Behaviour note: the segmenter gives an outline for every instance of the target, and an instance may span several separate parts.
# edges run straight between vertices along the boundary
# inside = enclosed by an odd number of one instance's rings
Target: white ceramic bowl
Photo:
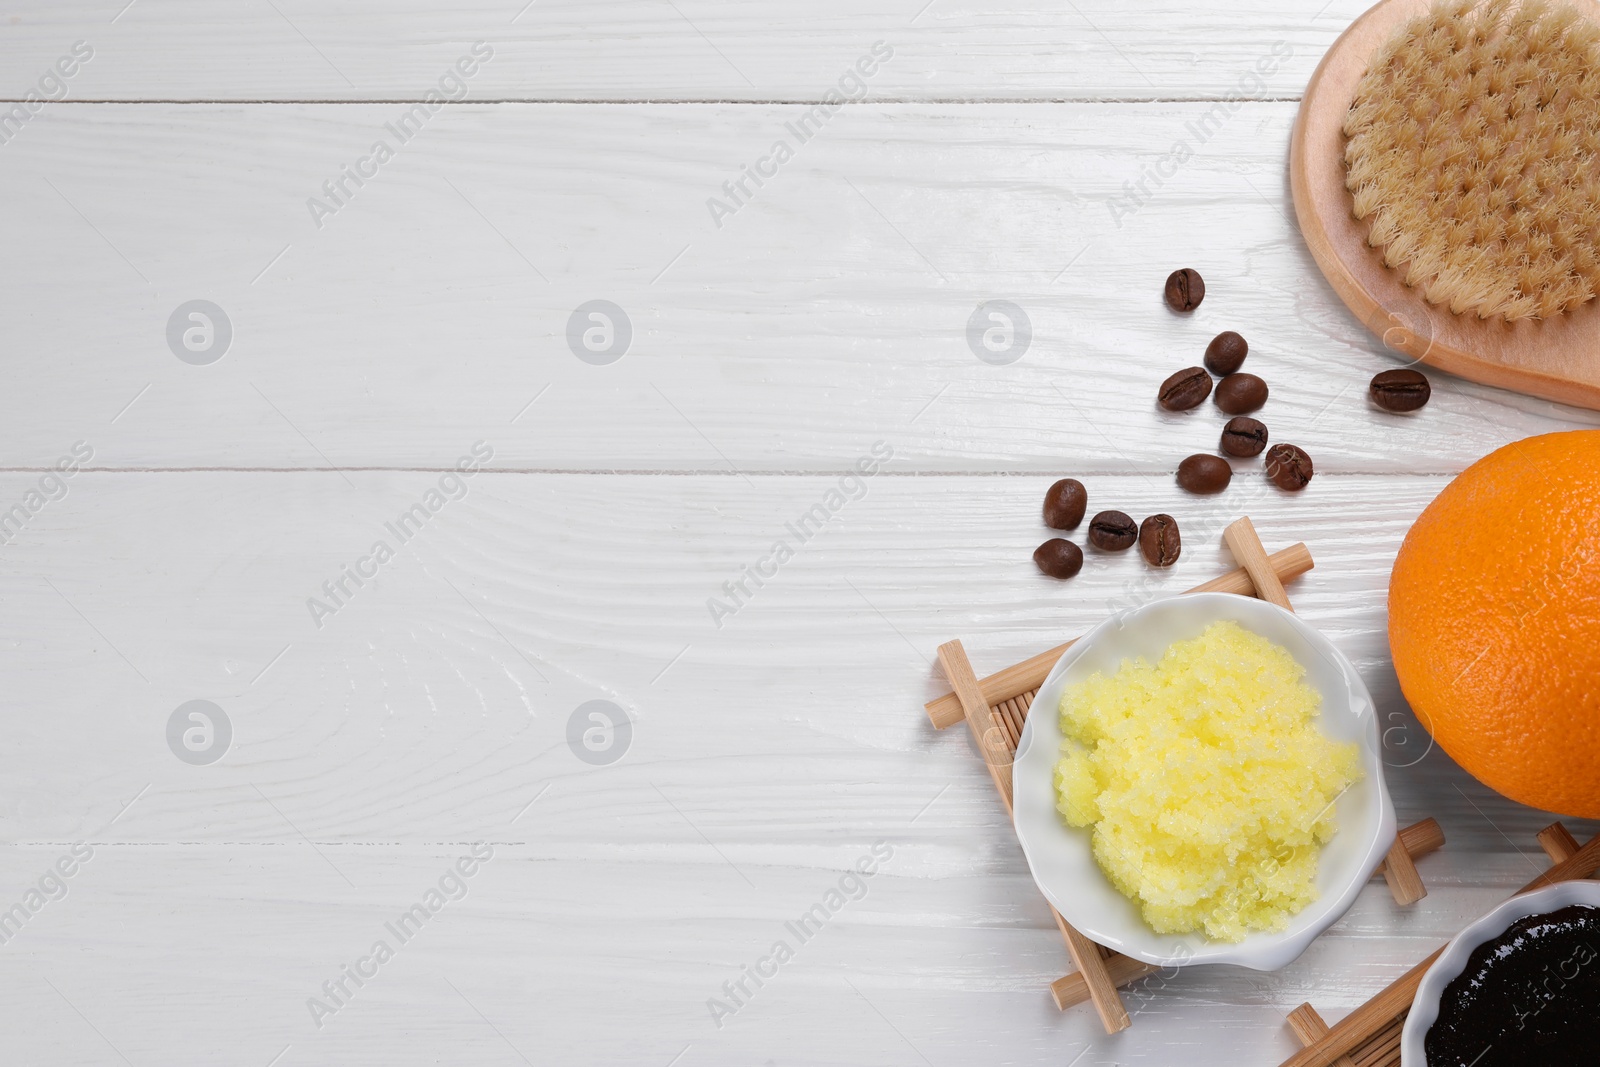
[[[1162,966],[1223,962],[1260,970],[1274,970],[1289,964],[1320,934],[1344,914],[1379,865],[1396,835],[1395,811],[1384,783],[1375,710],[1371,697],[1351,664],[1329,641],[1295,615],[1264,601],[1231,594],[1203,593],[1163,599],[1114,615],[1073,645],[1057,663],[1038,692],[1021,737],[1013,770],[1015,827],[1036,883],[1065,919],[1090,939],[1136,959]],[[1114,888],[1093,859],[1089,830],[1066,827],[1057,810],[1053,775],[1062,740],[1058,709],[1065,686],[1096,672],[1112,673],[1122,661],[1138,655],[1156,661],[1174,642],[1198,636],[1210,623],[1229,619],[1287,649],[1306,670],[1306,680],[1323,698],[1318,725],[1332,740],[1358,743],[1364,777],[1336,800],[1337,833],[1320,854],[1316,883],[1319,897],[1293,918],[1284,932],[1253,934],[1238,943],[1213,942],[1199,934],[1158,935],[1142,919],[1135,904]]]
[[[1447,985],[1462,973],[1472,952],[1479,946],[1503,933],[1512,923],[1527,916],[1548,913],[1577,903],[1600,907],[1600,881],[1568,881],[1514,897],[1467,927],[1450,942],[1422,979],[1403,1028],[1401,1041],[1402,1067],[1426,1067],[1425,1036],[1438,1017],[1441,997]]]

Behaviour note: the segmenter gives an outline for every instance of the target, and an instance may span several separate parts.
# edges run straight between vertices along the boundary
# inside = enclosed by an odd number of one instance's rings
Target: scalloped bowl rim
[[[1351,662],[1324,636],[1291,612],[1259,599],[1224,593],[1198,593],[1165,598],[1114,614],[1072,645],[1057,662],[1037,692],[1018,744],[1014,767],[1014,825],[1036,884],[1063,918],[1092,941],[1158,967],[1226,963],[1269,972],[1288,965],[1350,908],[1396,838],[1395,812],[1385,784],[1375,704]],[[1283,932],[1250,934],[1239,943],[1213,942],[1201,934],[1161,935],[1146,926],[1135,905],[1112,886],[1092,857],[1088,831],[1065,826],[1057,811],[1053,776],[1061,739],[1057,708],[1069,677],[1111,669],[1131,655],[1158,656],[1175,641],[1198,635],[1211,621],[1232,620],[1288,649],[1307,670],[1306,681],[1323,695],[1319,727],[1337,740],[1357,742],[1364,777],[1335,801],[1339,831],[1320,853],[1317,880],[1319,898],[1293,917]]]

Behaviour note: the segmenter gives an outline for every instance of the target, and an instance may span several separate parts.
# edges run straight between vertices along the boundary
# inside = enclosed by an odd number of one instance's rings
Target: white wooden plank
[[[94,58],[67,82],[70,99],[334,100],[419,99],[476,40],[490,44],[494,58],[467,85],[476,99],[819,100],[878,39],[894,48],[894,60],[870,81],[872,94],[885,98],[1172,98],[1257,90],[1244,79],[1258,59],[1280,49],[1288,62],[1260,91],[1277,97],[1299,94],[1321,54],[1364,6],[1348,0],[1238,0],[1218,6],[1159,1],[1132,6],[1108,0],[1006,3],[936,0],[709,3],[705,0],[584,2],[580,0],[471,0],[446,6],[419,1],[333,6],[286,0],[265,4],[208,0],[143,0],[91,3],[75,0],[16,15],[0,40],[0,58],[13,73],[7,95],[22,96],[77,39],[91,42]]]
[[[884,871],[719,1031],[703,1002],[786,933],[784,923],[836,883],[837,872],[811,871],[753,892],[721,886],[691,868],[636,867],[607,861],[565,866],[532,860],[505,844],[469,887],[318,1031],[305,1002],[385,934],[384,923],[413,903],[464,847],[375,852],[363,865],[372,883],[360,896],[328,883],[316,858],[237,846],[103,850],[65,900],[53,904],[0,955],[0,985],[19,1018],[7,1046],[20,1063],[118,1064],[106,1040],[135,1064],[267,1063],[287,1047],[281,1064],[426,1062],[539,1063],[667,1062],[688,1048],[680,1063],[921,1063],[913,1048],[937,1064],[993,1056],[1021,1064],[1057,1064],[1090,1049],[1080,1062],[1160,1064],[1204,1031],[1213,1051],[1273,1064],[1293,1049],[1281,1012],[1308,995],[1337,1015],[1356,989],[1372,990],[1448,936],[1447,924],[1497,904],[1493,890],[1432,895],[1429,920],[1383,942],[1327,935],[1301,963],[1271,977],[1227,968],[1197,969],[1145,983],[1126,993],[1135,1026],[1112,1045],[1086,1008],[1057,1014],[1044,989],[1065,956],[1029,884],[970,880],[972,904],[955,909],[929,904],[938,887],[922,876]],[[1356,911],[1393,913],[1375,882]],[[22,860],[48,866],[55,854],[43,850]]]
[[[263,766],[306,757],[341,765],[386,751],[435,768],[444,755],[421,734],[387,738],[389,730],[433,728],[442,715],[475,745],[518,741],[497,766],[506,772],[555,742],[546,712],[596,695],[625,701],[641,715],[674,705],[710,721],[751,721],[740,687],[791,678],[784,701],[829,709],[823,718],[789,715],[775,699],[774,730],[798,730],[796,754],[836,754],[838,745],[920,753],[919,703],[939,690],[927,650],[950,636],[963,636],[980,671],[995,668],[1083,630],[1115,608],[1192,585],[1229,565],[1219,532],[1235,512],[1217,500],[1194,502],[1139,478],[1090,479],[1092,505],[1177,514],[1185,531],[1186,557],[1168,573],[1151,572],[1134,556],[1093,555],[1082,577],[1064,585],[1036,575],[1027,554],[1046,535],[1036,508],[1047,479],[874,479],[805,545],[785,527],[837,485],[836,479],[602,478],[479,474],[404,547],[388,525],[437,483],[429,474],[352,474],[353,487],[329,474],[77,475],[66,498],[46,506],[6,548],[13,615],[37,624],[14,632],[18,709],[64,684],[92,686],[60,706],[97,709],[112,693],[147,690],[157,708],[194,697],[243,701],[240,715],[255,715],[287,699],[300,713],[260,721],[236,743],[242,759]],[[1321,477],[1300,497],[1263,493],[1246,504],[1270,546],[1306,539],[1319,563],[1294,589],[1297,605],[1345,648],[1388,702],[1396,699],[1381,632],[1388,564],[1409,521],[1445,482],[1440,478]],[[58,775],[57,784],[22,806],[50,815],[27,831],[54,840],[89,832],[146,783],[131,776],[104,795],[72,797],[78,768],[40,764],[61,724],[35,716],[19,727],[11,758],[18,776]],[[362,813],[319,800],[307,829],[372,835],[445,833],[462,811],[435,811],[433,825],[379,797]],[[705,602],[781,537],[795,544],[796,557],[718,627]],[[379,539],[402,551],[318,627],[305,601]],[[719,759],[749,754],[736,731],[651,731],[676,759]],[[134,716],[108,723],[86,709],[74,741],[119,760],[149,731]],[[127,825],[151,826],[158,840],[190,824],[151,796]],[[275,825],[270,811],[240,807],[213,817],[238,820],[221,834]],[[504,812],[484,793],[482,819],[513,814],[527,798],[508,796]],[[841,671],[836,693],[816,688],[819,661]],[[910,719],[859,711],[895,699]],[[343,715],[357,715],[369,725],[334,737]],[[174,783],[199,783],[188,767],[173,765]],[[20,498],[27,483],[8,475],[8,493]]]
[[[1195,585],[1231,566],[1219,533],[1244,505],[1271,547],[1306,540],[1318,564],[1293,590],[1296,605],[1350,654],[1388,710],[1401,704],[1382,631],[1388,570],[1405,528],[1446,481],[1440,477],[1321,476],[1299,497],[1266,491],[1235,503],[1186,499],[1172,487],[1130,476],[1089,479],[1091,506],[1178,516],[1187,547],[1177,567],[1155,573],[1136,556],[1092,554],[1081,577],[1063,584],[1038,575],[1029,553],[1046,536],[1037,508],[1048,479],[874,478],[840,486],[840,479],[524,475],[479,473],[405,542],[394,524],[440,482],[435,474],[353,472],[348,484],[336,474],[79,474],[7,544],[6,592],[16,624],[5,661],[15,685],[5,699],[16,722],[7,753],[17,840],[68,840],[96,831],[147,784],[155,787],[118,825],[134,841],[280,839],[286,820],[254,790],[280,799],[294,824],[318,839],[427,840],[510,819],[551,776],[601,806],[577,832],[602,824],[639,842],[657,840],[661,825],[609,827],[618,803],[660,805],[644,774],[665,790],[680,781],[713,824],[739,825],[744,811],[716,808],[709,781],[746,782],[782,798],[765,820],[813,795],[811,781],[774,775],[766,760],[799,761],[818,774],[838,760],[839,788],[812,799],[858,819],[889,806],[906,819],[927,801],[926,746],[946,756],[945,775],[971,767],[960,743],[928,736],[919,705],[944,690],[929,650],[958,635],[984,673],[1083,632],[1112,610]],[[589,774],[564,748],[566,715],[589,698],[613,699],[641,717],[639,756],[605,777]],[[172,760],[161,732],[173,708],[198,697],[232,707],[235,758],[209,774]],[[723,589],[783,539],[795,556],[744,597]],[[397,552],[365,586],[323,591],[380,540]],[[783,862],[773,834],[815,832],[811,818],[795,814],[748,841],[750,862]],[[789,529],[830,492],[856,489],[823,528]],[[1427,760],[1396,787],[1406,815],[1435,815],[1404,784],[1437,772]],[[1471,802],[1443,786],[1426,799],[1472,812]],[[29,484],[6,475],[8,498],[21,498]],[[71,763],[48,758],[65,743],[76,753]]]
[[[1329,471],[1454,471],[1514,437],[1600,422],[1600,417],[1439,377],[1433,405],[1413,418],[1371,411],[1365,383],[1392,361],[1330,293],[1289,222],[1283,163],[1293,104],[1248,105],[1198,145],[1208,104],[895,106],[845,110],[719,229],[706,202],[800,118],[797,107],[470,105],[441,114],[404,146],[388,130],[398,106],[90,106],[58,110],[6,148],[0,190],[13,205],[16,255],[0,265],[0,304],[16,359],[0,439],[12,464],[48,465],[75,439],[92,443],[96,464],[117,467],[446,466],[473,439],[492,441],[499,465],[527,469],[813,470],[846,468],[876,439],[893,441],[900,470],[1171,473],[1184,455],[1214,448],[1222,420],[1213,409],[1165,415],[1153,399],[1168,373],[1196,362],[1214,332],[1235,327],[1252,339],[1251,365],[1276,391],[1262,418]],[[192,367],[168,350],[168,317],[197,297],[220,304],[233,324],[232,346],[218,363]],[[574,309],[600,297],[627,308],[634,336],[626,356],[606,367],[581,362],[566,343]],[[968,320],[988,300],[1014,301],[1032,320],[1032,347],[1008,367],[981,362],[967,343]],[[381,136],[399,153],[318,229],[306,203]],[[1203,270],[1211,294],[1194,317],[1172,315],[1158,299],[1166,272],[1184,264]],[[1196,141],[1197,153],[1134,211],[1125,188],[1181,140]]]
[[[1156,578],[1133,556],[1094,556],[1072,584],[1040,578],[1029,562],[1045,478],[875,478],[719,630],[704,604],[838,479],[480,474],[317,631],[303,601],[438,481],[424,473],[196,473],[80,475],[8,545],[3,590],[12,624],[0,661],[6,673],[0,905],[19,897],[77,840],[96,853],[0,952],[0,995],[30,1022],[7,1038],[19,1062],[116,1063],[107,1042],[132,1063],[283,1062],[621,1062],[743,1063],[780,1056],[807,1063],[921,1062],[991,1057],[1018,1063],[1128,1063],[1160,1063],[1204,1025],[1219,1049],[1269,1062],[1290,1050],[1281,1014],[1307,997],[1332,1010],[1353,1006],[1526,878],[1542,816],[1487,794],[1436,751],[1390,777],[1402,818],[1439,817],[1451,843],[1422,867],[1435,892],[1413,912],[1397,912],[1379,881],[1304,960],[1272,976],[1212,968],[1130,994],[1134,1030],[1108,1045],[1087,1010],[1056,1014],[1043,987],[1066,968],[1065,955],[975,755],[961,733],[933,734],[919,704],[941,688],[929,659],[936,642],[961,635],[984,671],[1083,631],[1112,607],[1190,586],[1227,566],[1219,531],[1233,512],[1136,477],[1090,478],[1091,502],[1139,513],[1168,509],[1185,522],[1186,557]],[[1293,588],[1297,607],[1356,660],[1384,712],[1410,728],[1383,650],[1384,590],[1390,558],[1408,523],[1445,480],[1437,477],[1319,477],[1300,499],[1263,494],[1247,505],[1269,546],[1304,538],[1319,564]],[[305,1004],[477,839],[498,851],[436,921],[318,1030]],[[705,1005],[880,838],[895,851],[868,889],[720,1030]],[[568,713],[590,698],[613,699],[637,719],[632,748],[611,767],[580,763],[564,741]],[[200,696],[222,705],[236,730],[230,752],[208,767],[179,762],[163,733],[176,704]],[[0,490],[15,498],[34,480],[9,473]]]
[[[505,843],[453,904],[317,1030],[305,1002],[386,934],[383,925],[412,904],[466,848],[442,844],[430,850],[367,849],[362,893],[327,884],[326,868],[313,856],[249,847],[101,849],[66,899],[52,904],[0,954],[0,984],[19,1019],[8,1046],[19,1061],[98,1065],[118,1062],[105,1040],[137,1064],[267,1063],[287,1047],[282,1063],[386,1064],[428,1056],[449,1062],[534,1063],[671,1062],[734,1064],[764,1059],[847,1064],[920,1062],[913,1047],[937,1064],[988,1055],[1023,1064],[1056,1064],[1089,1048],[1081,1063],[1160,1063],[1205,1031],[1216,1063],[1234,1055],[1270,1065],[1293,1050],[1281,1013],[1310,997],[1336,1017],[1502,898],[1498,890],[1435,891],[1414,915],[1398,917],[1375,882],[1351,915],[1382,918],[1385,937],[1324,936],[1298,964],[1269,977],[1229,968],[1199,968],[1135,986],[1126,995],[1135,1026],[1112,1045],[1086,1008],[1057,1014],[1043,986],[1060,972],[1064,954],[1030,883],[970,878],[953,901],[947,885],[886,869],[719,1031],[704,1002],[787,932],[783,925],[837,883],[838,871],[815,870],[763,882],[761,893],[725,886],[692,865],[542,862]],[[30,850],[7,861],[30,872],[53,862],[56,852]]]

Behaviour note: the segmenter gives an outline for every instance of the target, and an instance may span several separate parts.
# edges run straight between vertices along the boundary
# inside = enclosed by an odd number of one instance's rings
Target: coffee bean
[[[1186,268],[1173,272],[1167,279],[1165,285],[1165,300],[1173,310],[1181,312],[1191,312],[1199,306],[1205,296],[1205,284],[1200,274],[1193,269]]]
[[[1220,492],[1226,488],[1231,480],[1232,469],[1226,460],[1211,454],[1195,454],[1185,459],[1179,466],[1176,479],[1181,488],[1196,494],[1212,494]]]
[[[1214,400],[1218,408],[1230,415],[1243,415],[1260,409],[1267,402],[1269,390],[1264,380],[1252,374],[1235,372],[1223,378],[1217,383]]]
[[[1395,369],[1378,373],[1370,383],[1370,396],[1381,409],[1392,412],[1409,412],[1417,410],[1427,404],[1431,396],[1431,385],[1428,378],[1419,372],[1409,369]]]
[[[1059,537],[1045,542],[1036,549],[1033,555],[1034,560],[1041,572],[1050,577],[1061,579],[1071,578],[1078,574],[1083,564],[1083,554],[1081,549],[1071,542]]]
[[[1055,529],[1068,530],[1075,529],[1082,520],[1086,510],[1087,496],[1085,487],[1078,480],[1067,478],[1055,482],[1047,492],[1044,503],[1044,520],[1046,525]]]
[[[1261,422],[1255,419],[1243,416],[1232,418],[1225,426],[1221,438],[1221,450],[1229,455],[1242,458],[1253,457],[1260,454],[1267,446],[1269,436],[1267,427]]]
[[[1171,411],[1182,411],[1191,409],[1203,402],[1212,391],[1212,381],[1210,375],[1201,367],[1191,367],[1179,371],[1168,377],[1162,384],[1158,393],[1158,402],[1162,408]]]
[[[1097,513],[1090,522],[1088,538],[1092,546],[1104,551],[1123,551],[1132,546],[1138,538],[1138,527],[1132,518],[1123,512],[1111,510]]]
[[[1307,485],[1314,475],[1314,468],[1311,458],[1301,449],[1291,444],[1276,444],[1267,451],[1265,470],[1268,477],[1279,488],[1289,491],[1299,491]]]
[[[1181,553],[1181,541],[1179,528],[1174,518],[1166,514],[1158,514],[1146,518],[1141,525],[1139,539],[1141,552],[1148,563],[1157,567],[1167,567],[1176,562]]]
[[[1233,331],[1226,331],[1216,336],[1207,347],[1204,360],[1205,367],[1213,373],[1221,377],[1237,372],[1248,354],[1248,343],[1241,335]]]

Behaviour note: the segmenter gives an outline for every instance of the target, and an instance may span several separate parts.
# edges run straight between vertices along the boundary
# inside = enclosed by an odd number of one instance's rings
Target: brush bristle
[[[1600,283],[1600,28],[1571,8],[1536,0],[1441,0],[1430,13],[1411,20],[1377,56],[1360,82],[1345,122],[1347,179],[1357,219],[1370,220],[1368,243],[1431,303],[1508,321],[1556,317],[1594,299]]]

